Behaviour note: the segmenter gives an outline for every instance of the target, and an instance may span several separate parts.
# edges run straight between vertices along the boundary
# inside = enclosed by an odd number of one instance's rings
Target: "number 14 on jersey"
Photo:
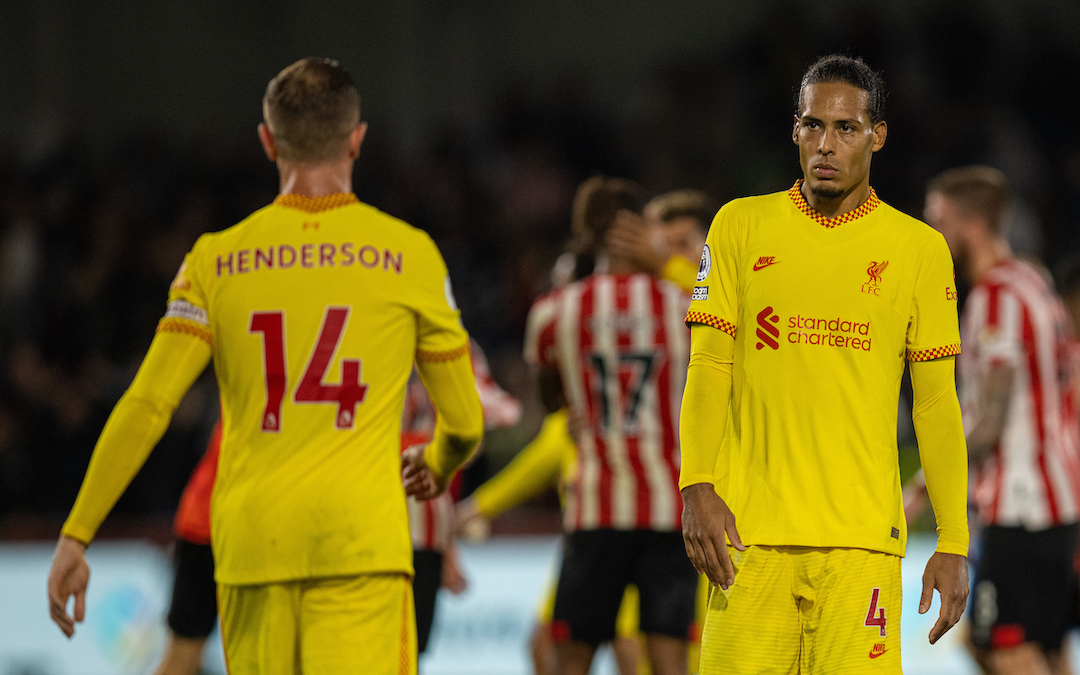
[[[356,407],[366,396],[367,385],[360,382],[361,359],[342,359],[341,384],[325,384],[323,380],[340,342],[350,314],[350,307],[327,307],[315,345],[302,376],[293,394],[293,402],[315,404],[338,403],[335,427],[342,430],[351,430],[354,424]],[[283,400],[289,388],[286,365],[284,311],[252,312],[248,333],[262,333],[263,361],[267,394],[261,427],[263,432],[280,432],[282,424],[281,416]]]

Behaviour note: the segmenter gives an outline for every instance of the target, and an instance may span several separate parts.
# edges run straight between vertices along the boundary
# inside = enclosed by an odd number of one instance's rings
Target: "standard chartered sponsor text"
[[[871,350],[870,322],[858,322],[836,318],[830,319],[807,317],[796,315],[789,318],[788,325],[791,330],[787,336],[787,341],[792,344],[800,344],[855,349],[866,351]]]

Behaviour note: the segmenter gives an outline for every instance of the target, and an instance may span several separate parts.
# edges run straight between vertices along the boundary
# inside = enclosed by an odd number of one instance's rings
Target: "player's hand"
[[[649,231],[640,215],[627,210],[620,210],[616,215],[614,223],[606,235],[606,244],[611,252],[623,258],[628,258],[650,274],[658,275],[667,259],[666,253],[651,240]]]
[[[735,517],[724,501],[715,492],[711,483],[701,483],[688,486],[681,491],[684,504],[682,520],[684,541],[687,554],[699,574],[705,574],[713,584],[727,590],[734,582],[734,570],[728,551],[725,536],[738,551],[746,551],[736,528]]]
[[[449,481],[449,477],[440,476],[427,465],[424,456],[425,444],[419,444],[408,447],[402,454],[402,479],[406,494],[422,501],[430,500],[440,495],[447,488]]]
[[[590,430],[590,425],[586,416],[581,414],[568,405],[567,410],[567,424],[568,432],[571,438],[576,444],[580,444],[583,438],[588,437]]]
[[[930,608],[933,597],[933,590],[937,588],[941,601],[939,618],[929,634],[929,642],[934,645],[942,635],[958,622],[965,608],[969,589],[967,558],[960,555],[935,552],[927,563],[923,577],[923,587],[919,610],[919,614],[925,614]]]
[[[57,544],[47,582],[47,590],[50,616],[69,639],[75,634],[75,622],[83,622],[85,614],[85,598],[89,580],[90,570],[85,558],[86,545],[68,536],[61,536]],[[67,613],[67,601],[73,594],[75,598],[73,616]]]
[[[468,587],[468,579],[465,577],[458,553],[456,545],[451,544],[444,552],[444,556],[442,572],[441,586],[448,589],[451,592],[456,595],[463,593]]]
[[[473,499],[469,498],[459,503],[455,513],[455,529],[457,536],[462,537],[471,542],[480,542],[486,540],[490,533],[490,520],[479,512]]]

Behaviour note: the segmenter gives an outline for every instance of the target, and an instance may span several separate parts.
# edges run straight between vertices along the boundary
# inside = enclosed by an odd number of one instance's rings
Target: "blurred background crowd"
[[[492,437],[477,479],[503,464],[535,432],[540,413],[520,356],[525,317],[533,299],[548,288],[550,267],[567,243],[571,197],[578,183],[596,172],[633,178],[651,193],[692,186],[721,200],[786,189],[801,174],[790,134],[794,93],[803,70],[818,56],[835,50],[864,57],[888,82],[889,141],[873,162],[872,183],[883,200],[920,216],[925,182],[939,171],[961,164],[988,163],[1006,172],[1018,196],[1010,235],[1015,247],[1065,274],[1080,253],[1080,7],[1063,1],[897,2],[733,3],[557,0],[549,3],[408,1],[391,3],[324,2],[317,10],[291,2],[97,3],[12,0],[0,11],[0,537],[52,536],[74,498],[98,433],[145,352],[164,308],[167,288],[186,252],[201,233],[226,228],[275,198],[277,177],[255,137],[262,88],[280,68],[311,53],[336,57],[354,74],[371,128],[355,171],[358,197],[431,233],[445,255],[467,328],[488,354],[496,381],[528,405],[521,427]],[[110,519],[114,523],[148,518],[167,523],[218,412],[211,372],[180,405],[170,430]]]

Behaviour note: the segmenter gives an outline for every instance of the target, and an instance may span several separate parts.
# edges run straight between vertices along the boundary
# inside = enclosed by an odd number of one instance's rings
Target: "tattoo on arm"
[[[980,416],[974,427],[969,431],[967,440],[969,461],[974,464],[982,463],[991,455],[1003,432],[1010,403],[1015,373],[1015,368],[1011,366],[995,366],[990,369],[980,389]]]

